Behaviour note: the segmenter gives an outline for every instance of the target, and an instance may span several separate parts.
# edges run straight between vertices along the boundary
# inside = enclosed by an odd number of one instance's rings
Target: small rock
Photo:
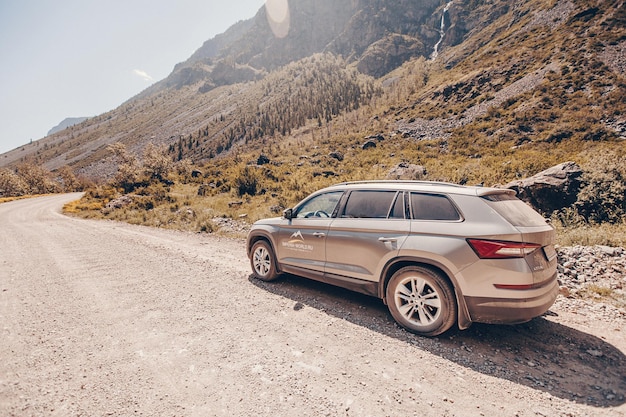
[[[339,161],[343,161],[344,160],[344,156],[341,152],[335,151],[329,154],[330,157],[335,159]]]
[[[593,349],[588,349],[586,352],[592,356],[596,357],[600,357],[604,355],[603,354],[601,351]]]
[[[270,160],[266,155],[262,154],[261,154],[257,160],[257,165],[264,165],[269,163],[270,161]]]

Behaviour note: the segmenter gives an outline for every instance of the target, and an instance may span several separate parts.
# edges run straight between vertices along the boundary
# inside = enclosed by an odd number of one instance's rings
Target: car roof
[[[366,181],[361,181],[345,182],[333,185],[319,191],[342,190],[364,189],[371,190],[387,190],[389,189],[407,191],[414,191],[436,193],[454,194],[482,196],[497,194],[516,194],[514,190],[501,188],[477,186],[467,186],[445,182],[431,181],[403,180],[370,180]]]

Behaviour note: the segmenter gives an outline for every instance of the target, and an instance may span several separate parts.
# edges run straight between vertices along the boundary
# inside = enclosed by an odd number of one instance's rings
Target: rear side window
[[[429,194],[411,193],[411,206],[412,218],[416,220],[428,220],[451,221],[457,221],[461,219],[461,217],[455,207],[448,198],[442,195]]]
[[[543,217],[523,201],[512,195],[502,193],[504,194],[497,194],[484,196],[482,197],[487,203],[493,209],[505,219],[514,226],[524,227],[545,226],[546,222]]]
[[[396,201],[396,191],[353,191],[349,195],[342,217],[349,218],[378,218],[383,219],[388,217],[393,203]]]

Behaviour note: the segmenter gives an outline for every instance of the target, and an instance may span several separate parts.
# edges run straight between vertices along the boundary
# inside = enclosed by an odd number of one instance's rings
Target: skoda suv
[[[438,182],[406,181],[364,181],[339,184],[317,191],[292,208],[285,210],[282,217],[257,221],[252,227],[247,238],[247,251],[254,277],[269,282],[287,272],[381,298],[397,323],[412,332],[427,336],[439,335],[456,324],[460,329],[467,329],[472,322],[513,324],[525,322],[546,312],[554,302],[558,293],[555,231],[542,216],[516,197],[513,190],[481,187],[470,187]]]

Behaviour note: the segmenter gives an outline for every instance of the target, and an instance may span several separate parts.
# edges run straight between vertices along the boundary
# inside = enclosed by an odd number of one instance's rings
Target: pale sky
[[[154,83],[168,76],[176,64],[186,60],[206,41],[221,33],[237,21],[252,18],[264,4],[264,0],[0,0],[0,154],[41,138],[52,128],[68,117],[95,116],[113,109]]]

